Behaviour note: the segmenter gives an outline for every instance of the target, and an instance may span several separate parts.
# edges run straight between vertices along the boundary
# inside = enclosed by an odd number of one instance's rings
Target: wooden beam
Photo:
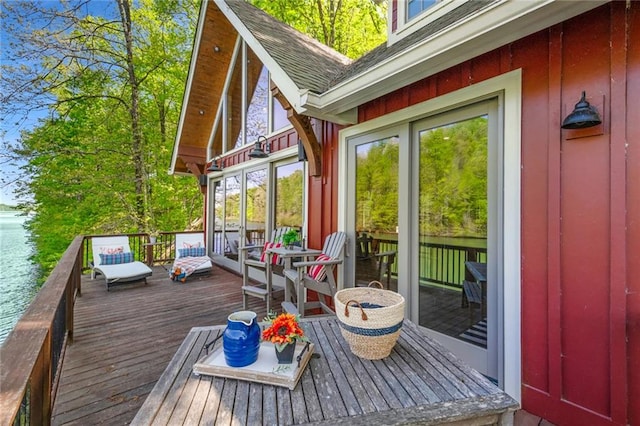
[[[321,176],[322,172],[321,165],[321,158],[322,148],[313,130],[311,123],[311,119],[307,116],[298,114],[275,84],[271,82],[271,91],[275,99],[279,101],[282,106],[287,112],[287,117],[297,132],[303,145],[309,164],[309,171],[311,176]]]
[[[201,174],[205,173],[201,170],[199,165],[193,162],[187,162],[186,165],[189,171],[198,179]]]

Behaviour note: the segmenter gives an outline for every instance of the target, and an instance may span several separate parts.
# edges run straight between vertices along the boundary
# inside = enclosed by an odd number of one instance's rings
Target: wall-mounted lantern
[[[596,109],[589,104],[586,100],[586,94],[583,90],[582,96],[579,102],[575,104],[574,110],[565,118],[561,126],[564,129],[582,129],[596,126],[602,123],[602,121]]]
[[[265,136],[259,136],[255,144],[254,148],[248,155],[252,158],[267,158],[271,150],[271,145]],[[262,145],[261,141],[264,141],[264,151]]]
[[[304,146],[301,140],[299,138],[298,141],[297,145],[298,149],[298,161],[306,161],[308,160]]]
[[[221,159],[214,159],[211,165],[207,170],[207,171],[212,172],[219,172],[223,171],[224,167],[224,161]]]

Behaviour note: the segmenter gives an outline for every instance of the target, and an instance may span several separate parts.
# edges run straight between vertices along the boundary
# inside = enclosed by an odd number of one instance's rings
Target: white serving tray
[[[293,390],[297,384],[314,351],[314,344],[309,342],[309,348],[305,350],[306,344],[297,343],[292,364],[278,364],[274,346],[271,342],[261,342],[257,361],[245,367],[231,367],[226,364],[222,346],[218,347],[214,352],[205,356],[193,365],[193,373],[200,375],[208,375],[255,382],[286,387]]]

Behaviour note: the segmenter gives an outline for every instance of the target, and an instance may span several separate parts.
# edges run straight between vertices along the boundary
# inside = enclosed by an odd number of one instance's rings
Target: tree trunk
[[[140,126],[139,105],[139,82],[136,76],[133,55],[132,27],[129,0],[117,0],[122,22],[126,48],[127,68],[126,66],[131,92],[131,102],[129,111],[131,119],[132,141],[132,149],[135,177],[135,202],[136,220],[138,224],[139,231],[143,231],[147,228],[145,219],[147,210],[145,201],[146,183],[143,160],[143,142],[142,131]]]

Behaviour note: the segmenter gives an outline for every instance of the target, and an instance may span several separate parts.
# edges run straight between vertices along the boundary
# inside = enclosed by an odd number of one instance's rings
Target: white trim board
[[[503,226],[510,232],[503,232],[503,243],[504,257],[500,265],[504,283],[504,307],[501,319],[504,325],[504,345],[499,346],[500,356],[503,360],[503,370],[501,374],[504,390],[516,400],[521,401],[521,214],[521,105],[522,99],[521,86],[522,70],[515,70],[490,79],[351,127],[341,130],[339,134],[339,149],[338,182],[346,182],[347,177],[348,139],[403,123],[407,123],[483,99],[501,94],[502,127],[504,144],[503,179]],[[347,222],[347,188],[344,184],[338,186],[338,230],[346,230]]]

